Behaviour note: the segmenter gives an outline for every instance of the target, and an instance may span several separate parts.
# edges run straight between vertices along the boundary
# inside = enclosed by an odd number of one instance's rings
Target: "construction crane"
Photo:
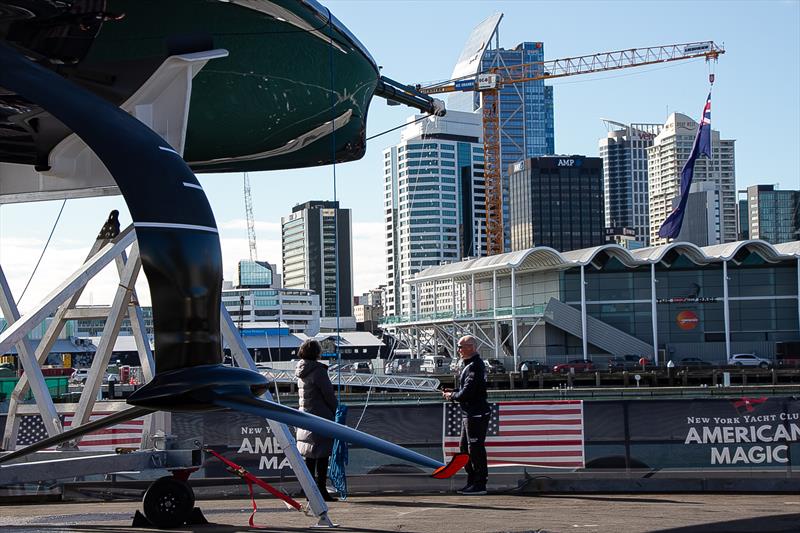
[[[726,51],[712,41],[697,42],[644,48],[637,48],[562,59],[492,68],[473,77],[467,77],[419,88],[424,94],[437,94],[461,91],[479,91],[481,95],[482,121],[484,144],[484,172],[486,196],[486,241],[487,255],[495,255],[503,252],[504,242],[503,234],[500,135],[499,91],[505,86],[530,81],[557,78],[623,69],[703,57],[708,61],[715,60]],[[713,74],[709,78],[713,84]]]
[[[257,261],[257,253],[256,238],[254,226],[254,219],[251,190],[248,172],[244,172],[243,177],[244,195],[248,238],[249,246],[249,256],[251,261]]]

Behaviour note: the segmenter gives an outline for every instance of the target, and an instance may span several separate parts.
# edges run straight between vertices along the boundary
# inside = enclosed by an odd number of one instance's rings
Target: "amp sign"
[[[582,161],[579,159],[569,158],[571,159],[558,159],[557,167],[577,167],[581,166]]]

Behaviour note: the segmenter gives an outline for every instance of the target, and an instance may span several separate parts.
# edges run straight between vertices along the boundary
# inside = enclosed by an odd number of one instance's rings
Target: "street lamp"
[[[244,295],[240,295],[239,300],[240,305],[239,308],[239,328],[238,326],[240,336],[242,335],[243,323],[243,314],[244,302],[245,300]]]

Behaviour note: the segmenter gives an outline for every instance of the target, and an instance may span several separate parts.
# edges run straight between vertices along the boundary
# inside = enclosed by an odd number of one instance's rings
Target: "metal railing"
[[[380,326],[437,321],[438,320],[457,320],[484,319],[496,317],[499,318],[507,318],[513,316],[517,316],[536,317],[543,316],[547,304],[537,304],[529,306],[520,306],[516,307],[516,314],[514,308],[510,307],[499,307],[495,309],[484,309],[472,311],[442,311],[434,313],[422,313],[416,314],[384,317],[380,322]]]
[[[409,391],[428,392],[438,391],[441,382],[435,378],[394,375],[381,375],[369,373],[363,373],[341,372],[341,385],[355,387],[369,387]],[[293,370],[268,369],[260,372],[270,380],[279,383],[296,383],[297,379]],[[331,371],[328,375],[333,383],[339,383],[340,375],[337,371]]]

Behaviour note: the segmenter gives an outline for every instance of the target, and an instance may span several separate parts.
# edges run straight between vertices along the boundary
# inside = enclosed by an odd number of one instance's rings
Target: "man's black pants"
[[[468,485],[475,485],[485,488],[488,478],[487,453],[486,455],[485,442],[490,414],[470,417],[462,416],[462,427],[460,445],[460,452],[469,454],[470,458],[469,462],[464,466],[468,476]]]

